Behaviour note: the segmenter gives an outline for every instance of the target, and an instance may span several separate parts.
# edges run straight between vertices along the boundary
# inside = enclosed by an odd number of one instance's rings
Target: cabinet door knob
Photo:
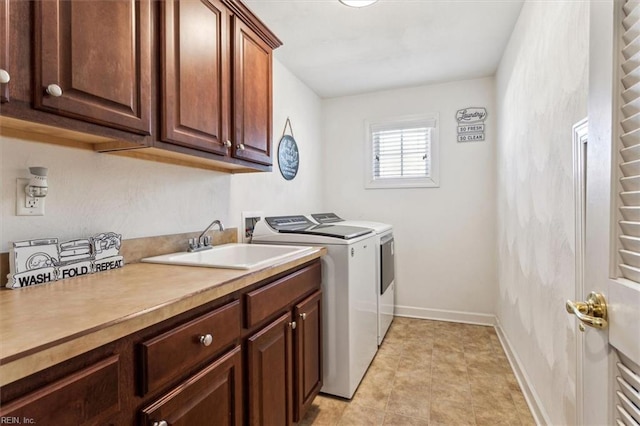
[[[226,148],[230,148],[232,146],[232,142],[229,140],[227,140],[223,142],[223,144]]]
[[[297,325],[295,321],[291,322],[288,323],[288,324],[291,329],[296,329]]]
[[[306,313],[301,313],[300,316],[302,319],[302,320],[306,320],[306,315],[307,317]]]
[[[164,420],[162,420],[158,422],[154,422],[152,426],[168,426],[168,423]]]
[[[207,334],[205,335],[201,335],[199,339],[200,343],[204,346],[206,347],[211,345],[213,341],[213,338],[211,334]]]
[[[5,70],[4,69],[0,69],[0,83],[5,84],[9,82],[10,81],[10,77],[9,73]]]
[[[244,144],[241,143],[237,145],[237,147],[238,151],[242,151],[246,149],[245,148]]]
[[[60,86],[56,84],[49,84],[46,89],[46,93],[54,97],[58,97],[62,96],[63,92]]]

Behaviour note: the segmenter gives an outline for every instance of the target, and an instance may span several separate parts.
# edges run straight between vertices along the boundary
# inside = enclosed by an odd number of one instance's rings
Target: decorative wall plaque
[[[283,134],[278,146],[278,162],[280,171],[285,180],[293,180],[297,174],[299,166],[299,153],[296,141],[293,136],[293,132],[289,118],[287,118]],[[291,135],[285,135],[287,126],[289,126]]]
[[[124,259],[119,254],[121,243],[121,235],[109,231],[86,239],[80,239],[59,243],[57,238],[32,240],[18,242],[14,242],[10,251],[10,270],[7,287],[14,289],[75,277],[117,268],[124,266]]]
[[[485,126],[484,122],[487,116],[486,108],[478,107],[469,107],[457,111],[456,116],[456,121],[458,122],[457,133],[457,142],[466,142],[485,141]]]

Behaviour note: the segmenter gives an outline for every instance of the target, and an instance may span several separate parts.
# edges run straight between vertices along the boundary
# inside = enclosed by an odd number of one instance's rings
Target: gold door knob
[[[595,328],[602,329],[606,328],[608,324],[607,319],[607,308],[606,301],[603,295],[592,291],[585,302],[574,302],[567,299],[566,306],[567,313],[574,314],[582,323]]]

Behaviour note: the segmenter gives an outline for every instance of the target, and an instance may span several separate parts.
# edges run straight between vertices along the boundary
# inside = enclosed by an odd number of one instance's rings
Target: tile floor
[[[322,395],[318,396],[300,424],[317,426],[334,425],[355,425],[359,426],[380,425],[412,426],[433,425],[536,425],[505,355],[494,329],[489,327],[396,317],[385,339],[368,371],[351,401]]]

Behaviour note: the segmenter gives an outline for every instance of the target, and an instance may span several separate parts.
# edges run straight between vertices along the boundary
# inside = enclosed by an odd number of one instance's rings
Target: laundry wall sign
[[[456,112],[457,130],[457,142],[470,142],[485,141],[485,124],[484,122],[487,116],[486,108],[480,107],[469,107],[467,108],[461,109]]]
[[[124,267],[124,259],[119,253],[122,239],[121,235],[111,232],[106,232],[87,238],[63,242],[59,242],[57,238],[31,240],[27,241],[14,242],[10,250],[10,273],[8,277],[7,287],[14,289],[100,272]]]

